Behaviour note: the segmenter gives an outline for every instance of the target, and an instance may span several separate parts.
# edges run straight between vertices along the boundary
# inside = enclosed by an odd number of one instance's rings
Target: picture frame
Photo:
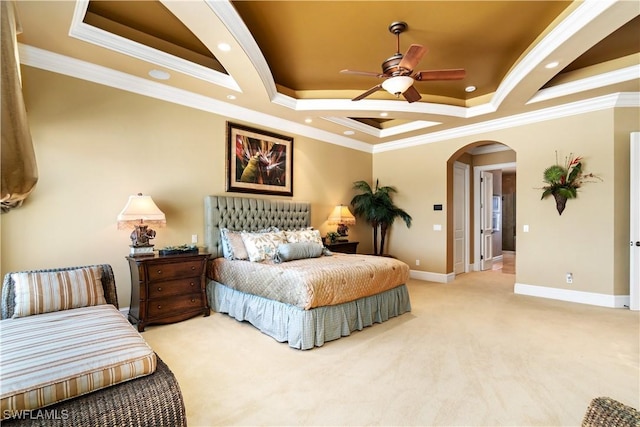
[[[289,196],[293,196],[293,148],[294,138],[230,122],[227,122],[226,169],[227,192],[234,192]]]

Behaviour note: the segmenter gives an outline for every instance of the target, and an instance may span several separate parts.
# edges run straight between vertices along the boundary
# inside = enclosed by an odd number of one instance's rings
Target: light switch
[[[436,231],[441,231],[442,229],[442,225],[440,224],[434,224],[433,226],[433,230]]]
[[[523,232],[529,232],[529,225],[523,225]]]

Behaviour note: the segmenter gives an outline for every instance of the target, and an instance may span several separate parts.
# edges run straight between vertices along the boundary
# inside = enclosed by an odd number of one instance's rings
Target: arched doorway
[[[456,151],[447,161],[447,271],[457,274],[473,271],[507,268],[502,272],[515,273],[515,205],[516,153],[508,146],[497,141],[479,141],[467,145]]]

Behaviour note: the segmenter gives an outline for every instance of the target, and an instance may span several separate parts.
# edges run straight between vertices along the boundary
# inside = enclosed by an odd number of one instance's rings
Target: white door
[[[493,206],[492,202],[493,192],[493,174],[485,171],[481,171],[480,176],[481,180],[480,185],[480,213],[481,223],[480,232],[481,270],[488,270],[492,268],[493,260],[492,248],[493,218]]]
[[[640,310],[640,132],[631,132],[630,153],[631,162],[630,167],[630,187],[631,191],[630,198],[630,236],[630,310]]]
[[[453,170],[454,202],[453,210],[454,226],[454,274],[459,274],[467,271],[468,259],[468,245],[467,241],[468,217],[468,205],[469,195],[468,186],[469,166],[455,161]]]

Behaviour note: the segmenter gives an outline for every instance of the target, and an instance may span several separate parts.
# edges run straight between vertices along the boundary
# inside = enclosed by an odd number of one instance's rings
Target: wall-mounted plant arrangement
[[[592,173],[584,173],[583,168],[582,157],[574,157],[572,152],[566,159],[563,165],[559,164],[556,151],[556,164],[545,169],[543,175],[543,180],[547,185],[542,187],[543,191],[541,200],[552,194],[556,202],[557,211],[561,215],[565,208],[567,200],[577,197],[577,191],[584,183],[591,182],[602,181],[602,179]]]

